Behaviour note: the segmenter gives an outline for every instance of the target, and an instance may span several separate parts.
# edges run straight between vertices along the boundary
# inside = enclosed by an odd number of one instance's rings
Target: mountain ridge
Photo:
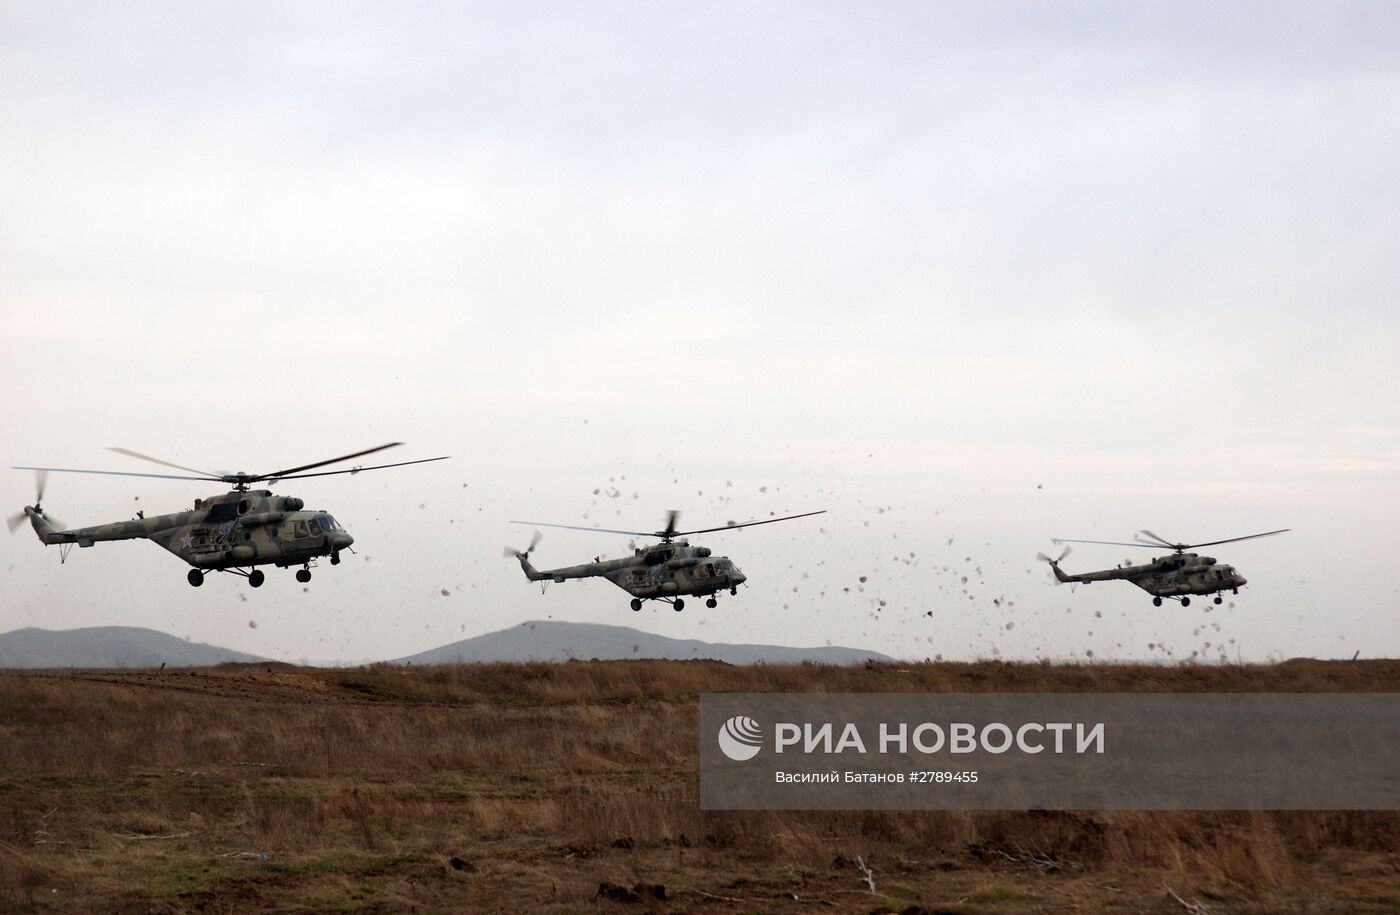
[[[163,632],[143,627],[103,626],[58,630],[27,627],[0,634],[0,669],[77,668],[205,667],[228,662],[262,662],[268,660],[259,656],[203,643],[191,642]]]
[[[695,639],[679,639],[618,625],[544,620],[532,620],[387,661],[385,663],[423,665],[443,663],[650,659],[712,659],[734,664],[814,662],[840,664],[895,660],[878,652],[840,646],[797,647],[748,643],[713,643]],[[55,630],[27,627],[0,634],[0,669],[205,667],[226,663],[267,663],[272,659],[215,645],[193,642],[146,627],[105,626]],[[324,666],[357,666],[358,662],[333,661]]]
[[[878,652],[841,646],[800,647],[744,643],[713,643],[695,639],[678,639],[619,625],[543,620],[533,620],[396,659],[390,663],[413,664],[432,664],[481,661],[615,660],[648,658],[721,660],[731,664],[820,662],[838,664],[860,663],[870,659],[887,662],[895,660]]]

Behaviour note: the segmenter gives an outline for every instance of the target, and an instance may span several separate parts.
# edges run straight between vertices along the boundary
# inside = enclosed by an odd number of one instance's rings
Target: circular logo
[[[730,759],[736,761],[746,761],[756,756],[761,747],[762,737],[762,728],[754,719],[744,716],[735,716],[726,721],[719,731],[718,740],[722,752]]]

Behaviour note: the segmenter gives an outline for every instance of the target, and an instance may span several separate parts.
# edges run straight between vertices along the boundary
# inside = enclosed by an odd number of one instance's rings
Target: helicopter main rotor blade
[[[686,536],[694,534],[717,532],[790,520],[822,514],[827,510],[820,510],[812,512],[777,518],[751,521],[739,524],[731,524],[726,526],[680,532],[672,532],[671,536]]]
[[[120,447],[109,447],[107,450],[156,464],[187,471],[209,477],[219,478],[221,475],[198,469],[186,467],[136,452],[132,450]]]
[[[1141,542],[1125,542],[1060,538],[1052,539],[1052,543],[1060,544],[1065,543],[1087,543],[1113,545],[1127,546],[1156,549],[1162,549],[1163,545],[1145,543]],[[1170,548],[1174,549],[1175,545],[1165,544],[1166,548]]]
[[[444,460],[451,456],[441,456],[439,457],[365,467],[358,467],[342,470],[280,476],[268,476],[253,478],[255,480],[275,480],[296,479],[341,474],[357,474],[361,472],[379,469],[383,469]]]
[[[1282,529],[1278,530],[1240,537],[1197,544],[1189,545],[1189,548],[1203,547],[1233,542],[1270,536],[1289,531],[1292,529]]]
[[[278,478],[282,479],[289,478],[294,474],[326,465],[359,457],[401,445],[401,442],[393,442],[347,455],[256,476],[252,479],[263,480]],[[381,465],[385,466],[397,466],[395,465]],[[368,469],[379,469],[377,468],[364,468]]]
[[[1158,535],[1148,530],[1140,530],[1137,535],[1145,534],[1154,540],[1159,544],[1166,546],[1172,549],[1179,550],[1190,548],[1189,545],[1170,542]]]
[[[658,535],[652,532],[644,532],[608,529],[561,524],[527,521],[512,521],[508,523],[559,528],[592,532],[599,532],[635,536],[653,537]]]
[[[49,472],[56,472],[79,473],[149,478],[195,480],[217,482],[223,482],[223,478],[216,476],[191,476],[130,472],[124,472],[66,468],[36,467],[16,465],[11,469],[26,469]]]

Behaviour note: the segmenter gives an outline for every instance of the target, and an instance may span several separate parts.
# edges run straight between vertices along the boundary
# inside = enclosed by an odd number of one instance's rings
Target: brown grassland
[[[1026,912],[1400,912],[1400,814],[1355,812],[1185,813],[852,812],[704,813],[697,806],[697,696],[710,691],[1184,691],[1387,692],[1400,690],[1400,662],[1294,662],[1265,666],[1151,666],[942,663],[842,668],[811,665],[734,667],[712,662],[628,661],[323,670],[274,665],[238,665],[192,671],[0,671],[0,911],[125,912],[361,911]],[[872,870],[873,893],[856,859]]]

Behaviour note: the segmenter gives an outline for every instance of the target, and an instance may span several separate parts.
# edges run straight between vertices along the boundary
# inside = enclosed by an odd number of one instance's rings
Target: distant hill
[[[714,659],[734,664],[816,662],[835,664],[861,663],[868,659],[890,662],[894,659],[877,652],[845,647],[820,647],[804,648],[768,645],[712,643],[690,639],[676,639],[644,632],[630,627],[555,621],[531,621],[506,629],[463,640],[393,661],[406,664],[438,664],[468,661],[476,662],[589,659],[610,660],[648,658],[685,659]]]
[[[50,668],[54,667],[121,668],[159,667],[162,663],[172,667],[208,666],[226,662],[253,662],[265,660],[257,656],[206,644],[189,642],[171,635],[146,628],[113,626],[54,631],[36,628],[24,628],[0,635],[0,668]]]

